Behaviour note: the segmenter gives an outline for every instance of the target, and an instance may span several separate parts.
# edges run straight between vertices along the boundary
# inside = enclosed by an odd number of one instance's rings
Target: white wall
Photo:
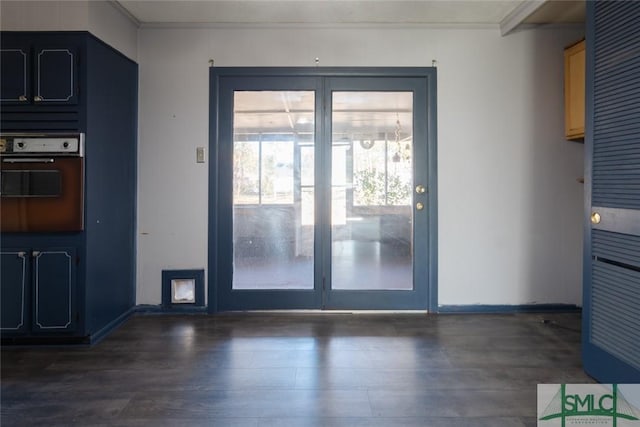
[[[88,13],[89,31],[97,37],[121,52],[132,60],[137,61],[137,42],[138,28],[122,11],[116,8],[112,2],[102,1],[93,1],[89,0],[89,4]]]
[[[581,303],[582,185],[575,180],[582,175],[583,145],[563,140],[562,48],[581,37],[581,29],[550,29],[524,30],[502,38],[498,29],[455,29],[374,27],[298,28],[241,28],[223,27],[182,29],[139,29],[138,57],[140,68],[138,227],[138,304],[160,304],[162,269],[207,268],[207,231],[208,164],[195,164],[195,147],[208,145],[208,59],[214,59],[216,66],[313,66],[317,56],[322,66],[430,66],[433,58],[438,64],[439,304],[478,304]]]
[[[110,2],[93,0],[87,1],[58,1],[54,0],[44,1],[13,1],[1,0],[0,5],[0,28],[5,31],[88,31],[135,61],[137,57],[137,26]]]
[[[313,66],[317,56],[322,66],[429,66],[434,58],[438,63],[439,304],[581,303],[582,185],[575,180],[582,175],[583,146],[563,139],[562,82],[562,48],[581,37],[582,29],[550,29],[524,30],[501,38],[498,29],[445,29],[382,27],[282,28],[139,29],[108,1],[1,1],[0,25],[3,30],[88,30],[140,64],[138,278],[137,303],[159,304],[162,269],[207,268],[207,165],[195,164],[195,147],[208,145],[208,59],[213,58],[217,66]]]
[[[82,1],[8,1],[4,0],[0,2],[1,26],[2,30],[13,31],[79,31],[88,29],[88,2]]]

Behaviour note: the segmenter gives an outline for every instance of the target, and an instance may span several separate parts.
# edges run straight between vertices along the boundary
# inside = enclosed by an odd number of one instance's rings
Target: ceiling
[[[222,24],[258,24],[263,25],[296,24],[326,25],[331,24],[452,24],[500,25],[504,35],[506,29],[511,30],[521,24],[555,24],[584,22],[585,10],[585,1],[563,0],[195,0],[113,0],[142,26]]]
[[[404,137],[412,135],[413,111],[413,93],[408,91],[386,92],[344,91],[334,91],[332,95],[332,132],[336,137],[345,135],[351,138],[385,139],[384,134],[392,138],[396,131]],[[315,127],[315,95],[313,91],[236,91],[234,95],[234,133],[239,134],[262,133],[282,133],[313,134]]]

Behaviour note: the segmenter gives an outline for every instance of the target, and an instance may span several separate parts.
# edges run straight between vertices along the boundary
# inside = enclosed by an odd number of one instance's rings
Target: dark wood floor
[[[2,348],[1,426],[314,426],[376,427],[383,426],[464,426],[511,427],[536,425],[536,383],[577,383],[594,382],[581,370],[579,319],[577,314],[540,315],[303,314],[240,314],[216,316],[136,316],[93,348]]]

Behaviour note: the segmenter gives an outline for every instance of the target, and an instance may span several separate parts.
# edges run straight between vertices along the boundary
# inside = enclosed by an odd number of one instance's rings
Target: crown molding
[[[136,17],[117,0],[109,0],[109,4],[110,4],[117,10],[127,18],[138,28],[140,28],[142,24]]]
[[[527,18],[548,1],[549,0],[526,0],[519,5],[500,22],[499,24],[502,36],[506,36],[518,27]]]

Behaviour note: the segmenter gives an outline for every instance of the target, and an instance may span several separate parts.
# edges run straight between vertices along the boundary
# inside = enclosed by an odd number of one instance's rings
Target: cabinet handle
[[[55,159],[51,158],[15,158],[17,159],[10,158],[6,158],[1,161],[4,163],[12,164],[25,163],[55,163]]]
[[[34,258],[39,256],[40,255],[40,251],[34,251],[33,250],[32,255]]]
[[[19,258],[25,258],[26,254],[27,253],[23,251],[19,251],[21,252],[17,252],[19,253],[17,254]]]
[[[18,100],[22,102],[24,102],[28,101],[27,97],[23,95],[19,96]]]
[[[34,97],[34,101],[36,102],[40,102],[44,99],[40,96],[38,95]]]

